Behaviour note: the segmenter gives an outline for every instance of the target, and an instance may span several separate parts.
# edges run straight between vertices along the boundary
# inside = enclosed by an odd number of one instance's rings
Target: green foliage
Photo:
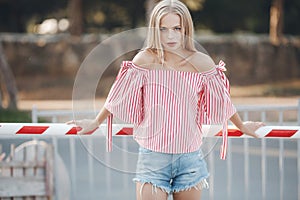
[[[205,28],[217,33],[229,33],[237,31],[244,31],[258,33],[268,33],[269,29],[269,12],[271,4],[273,0],[207,0],[182,0],[189,5],[194,5],[191,9],[196,28]],[[147,0],[103,0],[99,1],[93,0],[82,0],[84,17],[84,26],[85,32],[104,32],[116,30],[122,30],[146,25],[145,18],[145,5]],[[50,17],[59,19],[67,16],[67,10],[68,0],[53,0],[49,1],[31,0],[2,0],[0,3],[0,32],[26,32],[28,25],[34,23],[39,23]],[[298,25],[300,17],[300,0],[284,0],[284,34],[300,34],[300,26]]]
[[[28,111],[11,110],[7,109],[0,109],[0,122],[5,122],[24,123],[30,123],[31,121],[31,113]]]
[[[300,88],[294,87],[285,88],[281,87],[271,87],[263,93],[263,96],[275,96],[277,97],[282,96],[286,97],[291,96],[299,96],[300,94]]]
[[[300,14],[300,1],[298,0],[285,0],[285,5],[284,26],[284,33],[293,34],[300,34],[300,28],[299,24]]]
[[[266,33],[268,32],[269,24],[269,13],[270,1],[266,1],[256,0],[252,1],[244,0],[206,0],[203,6],[205,8],[199,12],[193,12],[194,20],[196,27],[202,26],[207,27],[216,32],[228,33],[238,31],[260,32]]]
[[[91,0],[84,1],[84,9],[85,17],[84,19],[87,32],[93,32],[93,30],[97,30],[103,32],[108,31],[112,31],[115,29],[125,29],[137,27],[140,24],[144,24],[145,15],[145,11],[144,4],[145,0],[134,0],[136,1],[128,0],[117,0],[111,1],[107,0],[97,1]],[[103,16],[104,21],[99,20]]]
[[[66,8],[68,0],[53,0],[49,1],[31,0],[5,0],[0,2],[0,32],[26,32],[26,28],[29,21],[34,17],[36,21],[40,22],[46,18],[53,13],[62,8]]]

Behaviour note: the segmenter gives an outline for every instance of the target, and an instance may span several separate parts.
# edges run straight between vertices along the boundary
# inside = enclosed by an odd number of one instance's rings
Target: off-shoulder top
[[[123,61],[120,70],[114,83],[109,93],[104,106],[111,114],[108,118],[109,128],[112,123],[112,115],[128,123],[133,124],[133,138],[143,147],[157,152],[170,153],[186,153],[196,151],[200,149],[202,142],[203,134],[202,125],[207,124],[223,124],[222,137],[221,158],[225,159],[227,144],[227,121],[236,111],[236,110],[230,99],[229,82],[224,73],[225,69],[225,63],[221,61],[215,68],[201,73],[181,71],[156,69],[147,69],[136,65],[131,61]],[[110,152],[112,146],[111,139],[108,142]],[[112,138],[110,127],[108,133],[108,138]]]

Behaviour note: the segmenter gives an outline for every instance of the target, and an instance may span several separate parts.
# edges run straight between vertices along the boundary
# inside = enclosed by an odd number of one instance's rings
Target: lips
[[[174,42],[168,42],[167,45],[171,47],[173,47],[178,43]]]

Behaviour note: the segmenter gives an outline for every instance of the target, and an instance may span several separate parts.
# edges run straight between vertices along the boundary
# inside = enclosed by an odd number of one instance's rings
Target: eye
[[[174,30],[177,31],[181,31],[181,27],[175,27]]]
[[[167,28],[165,27],[160,27],[160,31],[162,32],[166,32],[167,30]]]

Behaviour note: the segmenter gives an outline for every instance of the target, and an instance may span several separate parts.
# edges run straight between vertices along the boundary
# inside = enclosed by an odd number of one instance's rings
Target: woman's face
[[[160,34],[162,46],[163,46],[164,50],[169,51],[173,51],[177,50],[182,47],[182,38],[183,36],[180,18],[177,14],[171,13],[169,13],[162,17],[160,24]]]

